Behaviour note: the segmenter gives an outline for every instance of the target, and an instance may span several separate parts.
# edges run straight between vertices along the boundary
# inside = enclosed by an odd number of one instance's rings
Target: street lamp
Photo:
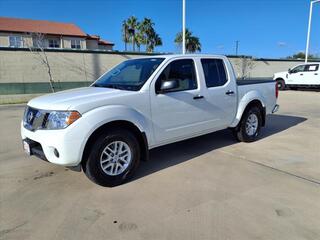
[[[185,0],[182,0],[182,54],[185,54]]]
[[[320,2],[320,0],[313,0],[312,2],[311,0],[310,6],[309,21],[308,25],[307,40],[306,46],[305,57],[305,63],[309,62],[308,61],[309,48],[310,34],[311,28],[312,16],[313,4],[319,2]]]

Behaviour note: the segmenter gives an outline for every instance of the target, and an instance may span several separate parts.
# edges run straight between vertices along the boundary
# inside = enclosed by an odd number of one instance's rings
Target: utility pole
[[[238,56],[239,42],[237,39],[236,44],[236,56]]]
[[[309,49],[310,33],[311,29],[312,18],[313,4],[319,2],[320,2],[320,0],[314,0],[312,1],[311,1],[310,5],[309,20],[308,24],[307,41],[306,45],[305,58],[305,63],[309,62],[308,61]]]
[[[185,0],[182,0],[182,4],[183,2],[182,7],[182,54],[185,54]]]

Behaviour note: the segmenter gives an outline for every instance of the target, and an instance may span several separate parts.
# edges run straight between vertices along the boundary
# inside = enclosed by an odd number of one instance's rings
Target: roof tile
[[[0,31],[17,32],[39,33],[46,34],[62,35],[73,36],[86,37],[86,34],[77,26],[71,23],[66,23],[54,22],[42,20],[38,20],[20,19],[14,18],[0,17]]]

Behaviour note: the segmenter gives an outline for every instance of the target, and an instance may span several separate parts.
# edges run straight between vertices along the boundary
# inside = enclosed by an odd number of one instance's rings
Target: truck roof
[[[173,58],[186,57],[209,57],[220,58],[224,58],[227,56],[221,55],[205,54],[164,54],[162,55],[157,55],[142,57],[145,58],[150,58],[161,57],[169,59]]]

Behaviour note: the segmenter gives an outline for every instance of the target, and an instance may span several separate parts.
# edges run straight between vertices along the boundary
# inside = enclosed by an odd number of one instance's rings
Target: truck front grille
[[[34,131],[43,128],[45,125],[48,117],[48,113],[42,110],[37,109],[27,106],[25,110],[23,122],[24,127],[29,130],[32,131]]]

